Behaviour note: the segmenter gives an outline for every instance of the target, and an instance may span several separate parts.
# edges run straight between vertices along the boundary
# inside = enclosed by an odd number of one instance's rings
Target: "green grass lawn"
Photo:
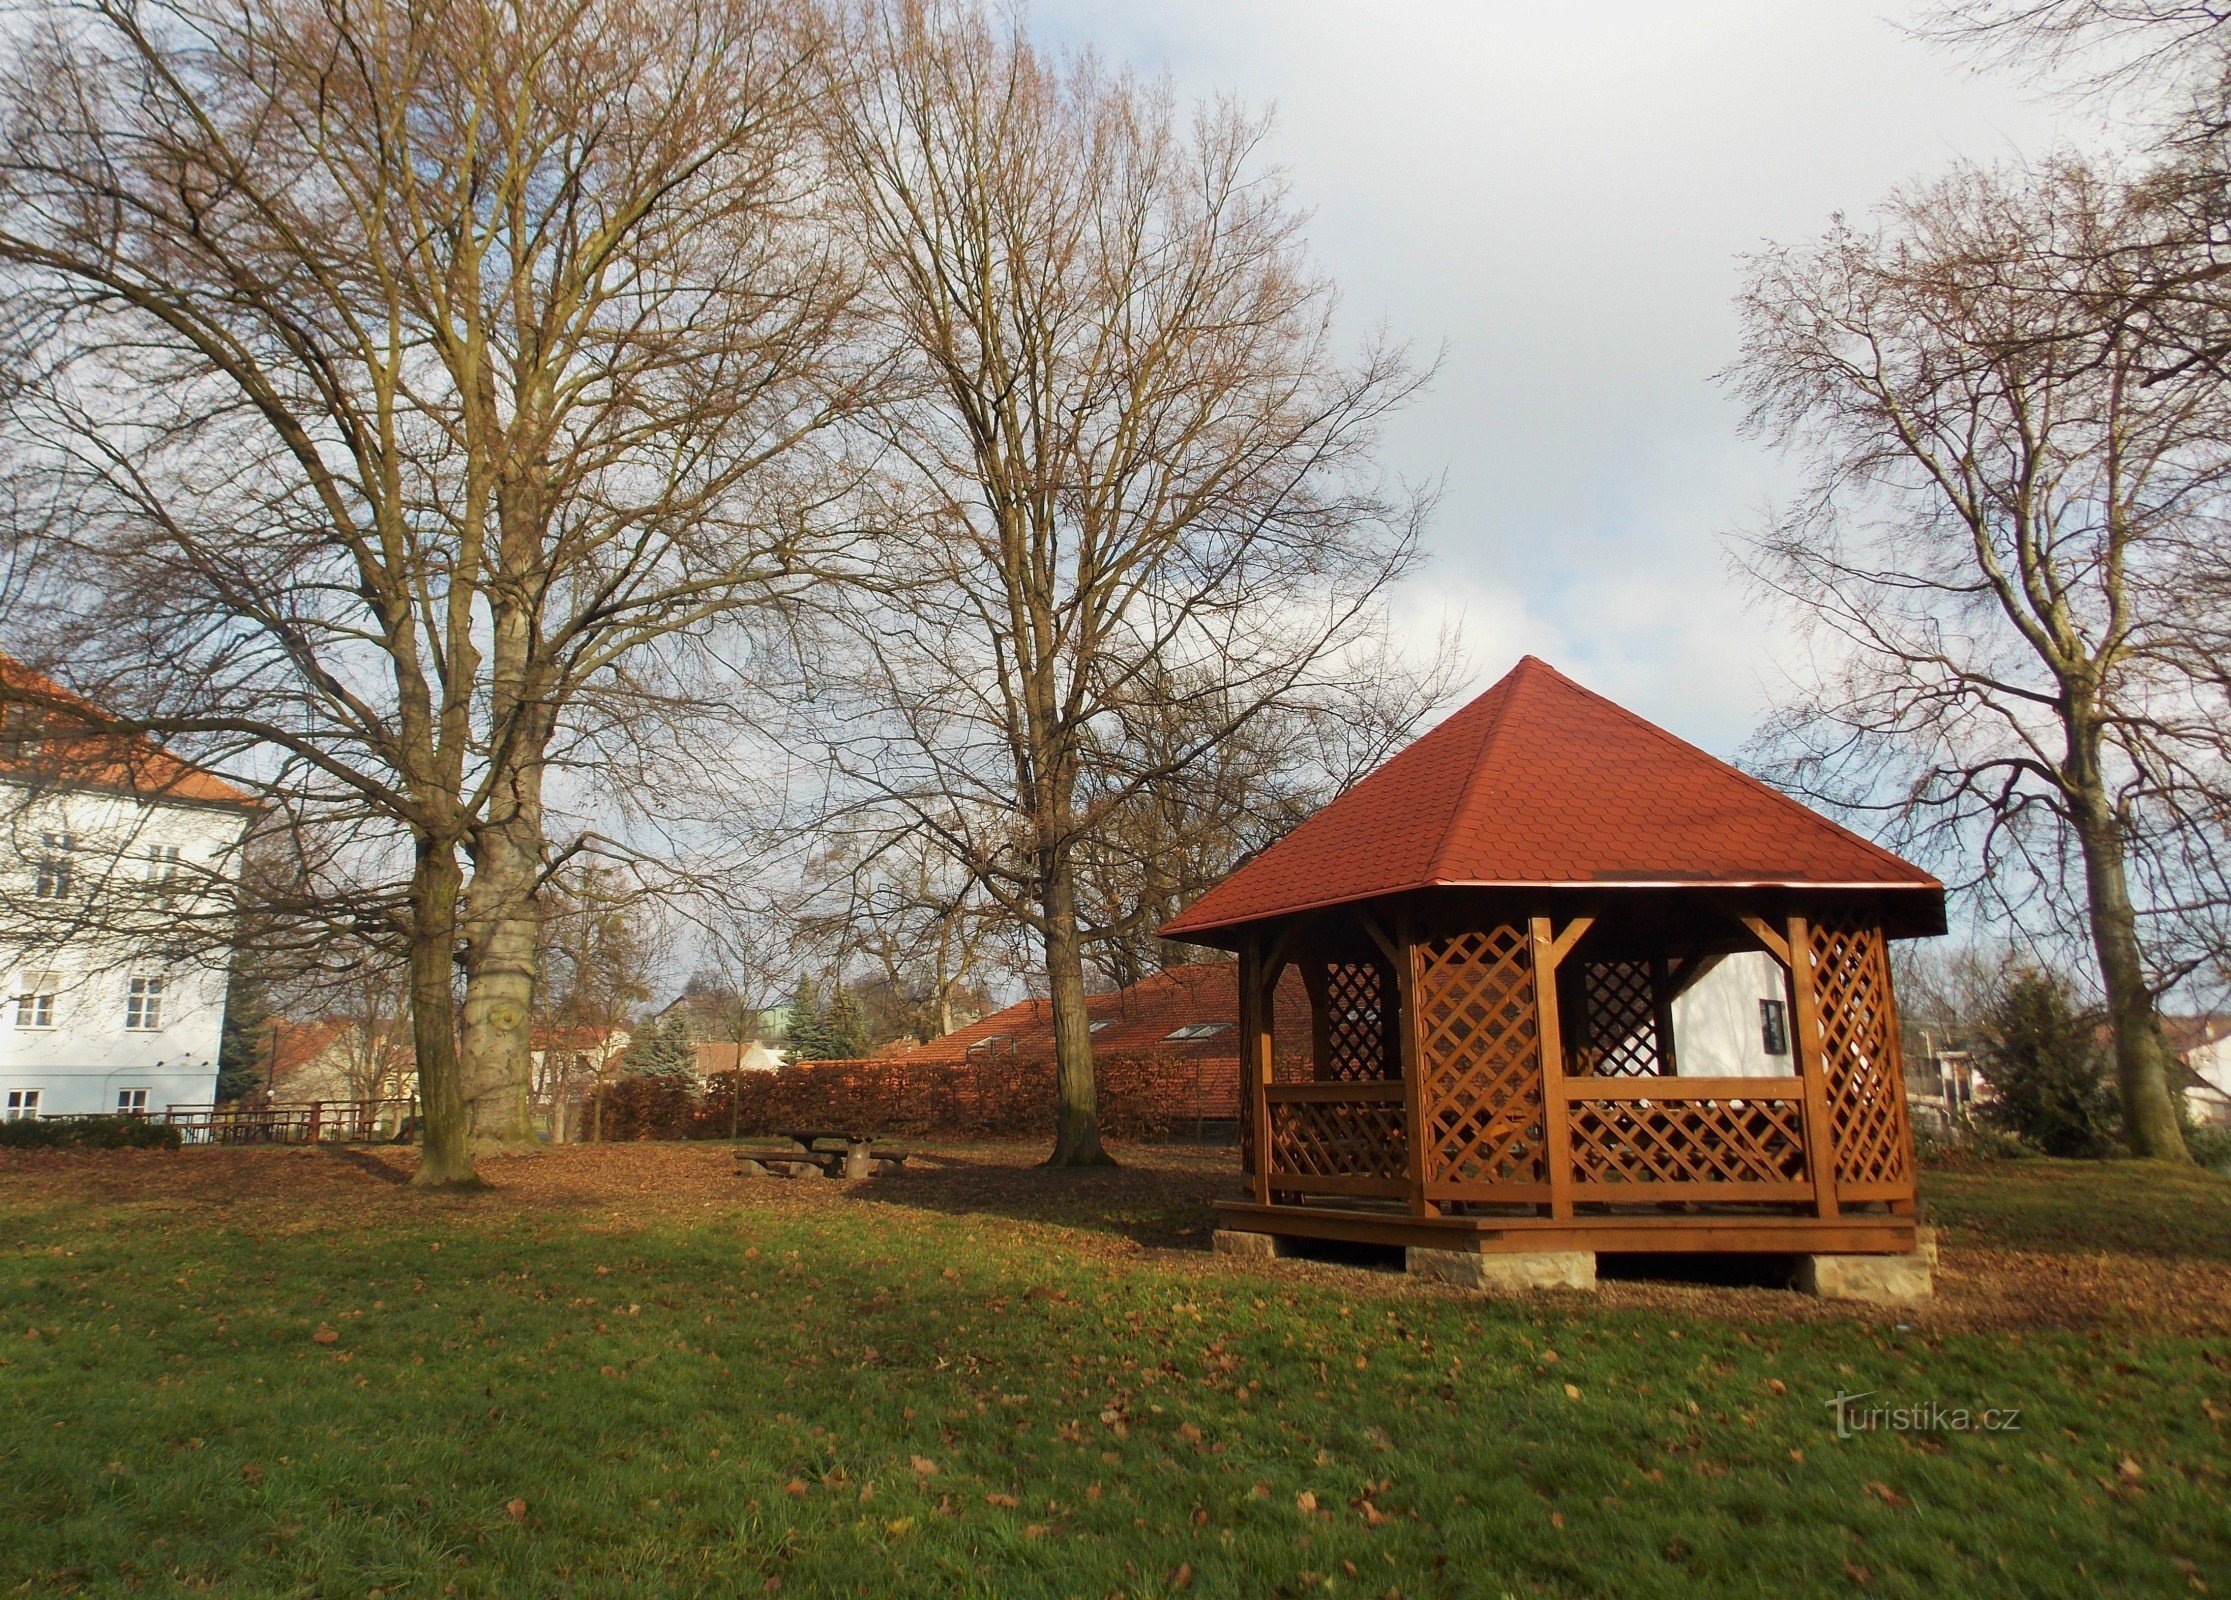
[[[262,1187],[251,1205],[0,1175],[0,1594],[175,1590],[338,1595],[752,1594],[985,1595],[2017,1595],[2222,1592],[2231,1582],[2231,1342],[2137,1331],[1913,1329],[1772,1294],[1733,1318],[1709,1294],[1481,1301],[1356,1271],[1280,1263],[1248,1267],[1119,1237],[1137,1229],[1039,1225],[988,1209],[908,1204],[904,1179],[868,1199],[791,1201],[800,1186],[707,1179],[686,1208],[646,1192],[601,1203],[421,1198],[366,1175],[361,1198],[338,1178],[290,1208],[284,1153],[239,1168]],[[1975,1176],[1943,1189],[1955,1228],[2108,1248],[2065,1224],[2050,1181]],[[2020,1409],[2018,1432],[1836,1435],[1826,1402],[1841,1390],[1901,1403]],[[2158,1225],[2221,1240],[2231,1183],[2159,1194]],[[623,1148],[545,1159],[624,1162]]]

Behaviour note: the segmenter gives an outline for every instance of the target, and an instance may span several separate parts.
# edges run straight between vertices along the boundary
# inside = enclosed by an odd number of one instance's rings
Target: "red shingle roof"
[[[1938,880],[1779,792],[1564,677],[1529,655],[1498,683],[1371,773],[1162,927],[1165,936],[1188,937],[1273,916],[1436,886],[1806,886],[1943,892]]]
[[[259,802],[238,787],[173,755],[145,736],[108,730],[108,718],[87,701],[12,658],[0,654],[0,775],[30,782],[103,789],[148,797],[254,808]]]

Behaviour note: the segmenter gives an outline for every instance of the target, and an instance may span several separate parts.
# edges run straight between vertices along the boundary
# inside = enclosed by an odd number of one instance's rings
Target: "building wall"
[[[7,1091],[39,1090],[41,1115],[114,1112],[122,1089],[145,1089],[147,1110],[210,1102],[214,1095],[229,958],[222,953],[178,956],[166,932],[205,912],[210,902],[192,887],[210,872],[227,873],[248,821],[242,809],[81,792],[29,797],[20,787],[0,783],[0,1018],[0,1115]],[[47,833],[71,835],[72,894],[66,899],[38,897],[38,866]],[[128,995],[133,977],[165,980],[160,1026],[127,1028]],[[166,902],[143,898],[156,846],[179,850],[177,890]],[[17,1001],[38,974],[52,974],[52,1027],[29,1027]]]
[[[1767,1000],[1783,1007],[1785,1042],[1788,1036],[1786,974],[1777,960],[1763,951],[1747,951],[1725,957],[1673,1003],[1676,1073],[1688,1077],[1795,1077],[1799,1068],[1792,1052],[1770,1055],[1766,1050],[1759,1003]]]

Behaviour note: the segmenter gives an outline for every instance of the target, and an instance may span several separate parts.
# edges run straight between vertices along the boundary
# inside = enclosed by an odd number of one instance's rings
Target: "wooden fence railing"
[[[416,1116],[416,1101],[405,1099],[280,1103],[258,1107],[220,1106],[172,1106],[149,1118],[179,1128],[186,1142],[227,1145],[274,1144],[363,1143],[393,1138]]]
[[[1408,1193],[1408,1151],[1404,1085],[1395,1080],[1364,1082],[1318,1081],[1268,1084],[1264,1088],[1269,1110],[1270,1186],[1273,1191],[1401,1198]]]

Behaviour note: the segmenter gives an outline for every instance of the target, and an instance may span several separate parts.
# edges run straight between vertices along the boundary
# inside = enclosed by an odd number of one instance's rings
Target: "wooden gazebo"
[[[1943,887],[1931,876],[1531,659],[1229,877],[1161,930],[1168,937],[1235,950],[1240,958],[1241,1147],[1251,1198],[1220,1205],[1225,1236],[1397,1244],[1428,1260],[1589,1254],[1600,1252],[1770,1252],[1822,1258],[1908,1255],[1916,1249],[1915,1180],[1886,941],[1943,932]],[[1768,976],[1755,1012],[1764,1039],[1736,1036],[1724,1019],[1749,1013],[1740,986],[1701,1013],[1706,988],[1746,972]],[[1309,1026],[1279,1025],[1296,992],[1286,968],[1300,970]]]

